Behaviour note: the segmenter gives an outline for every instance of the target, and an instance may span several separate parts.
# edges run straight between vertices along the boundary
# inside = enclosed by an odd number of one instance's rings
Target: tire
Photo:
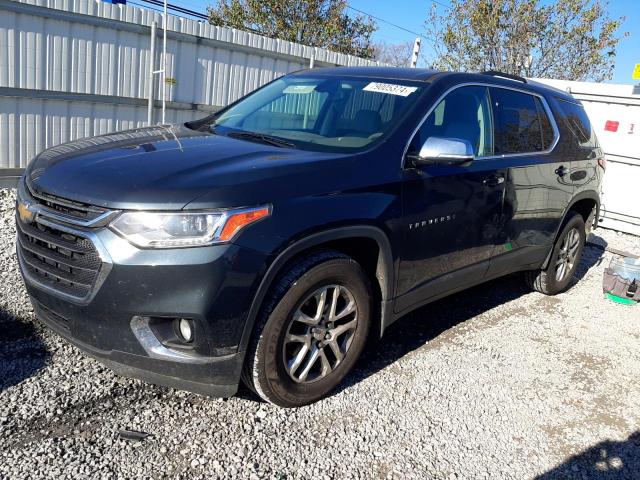
[[[243,382],[263,399],[280,407],[297,407],[312,403],[324,397],[338,385],[352,368],[363,350],[369,332],[371,308],[371,290],[369,280],[360,265],[348,256],[334,251],[322,251],[301,260],[280,277],[264,304],[248,349],[242,376]]]
[[[554,245],[547,267],[544,269],[525,272],[525,279],[530,288],[546,295],[555,295],[564,291],[569,287],[581,258],[582,253],[586,241],[585,224],[582,216],[576,212],[572,212],[565,223]],[[573,253],[567,254],[566,248]],[[564,270],[561,269],[564,263]]]

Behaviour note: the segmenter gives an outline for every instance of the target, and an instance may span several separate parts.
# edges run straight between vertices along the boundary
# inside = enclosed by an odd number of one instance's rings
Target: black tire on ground
[[[352,368],[363,350],[368,336],[372,306],[370,282],[361,266],[350,257],[335,251],[321,251],[304,258],[290,268],[278,281],[265,301],[249,345],[242,374],[242,381],[264,400],[282,407],[296,407],[312,403],[324,397],[338,385]],[[295,370],[291,366],[296,362],[288,357],[298,358],[303,349],[311,355],[317,350],[325,351],[321,358],[310,362],[311,356],[305,356],[302,365]],[[299,319],[311,320],[311,316],[301,316],[301,312],[310,305],[313,312],[323,311],[321,323],[309,325]],[[309,364],[313,364],[314,379],[309,372],[304,380],[292,378],[303,373]],[[295,333],[307,343],[296,344],[292,339]],[[335,314],[340,307],[340,313],[354,310],[338,320]],[[339,341],[343,348],[334,355],[335,349]],[[335,334],[336,340],[326,341],[319,338],[331,338]],[[325,292],[326,301],[321,302],[322,294],[316,292]],[[339,331],[335,326],[349,324]],[[325,369],[326,360],[333,369]],[[334,305],[328,300],[337,297]],[[339,354],[344,356],[338,361]]]
[[[547,295],[555,295],[564,291],[569,287],[581,258],[586,239],[584,218],[578,212],[570,212],[554,245],[548,265],[545,269],[529,271],[525,272],[525,280],[530,288]],[[566,261],[568,257],[567,249],[571,252],[575,252],[571,262]],[[562,267],[562,263],[565,263],[565,269],[560,276],[559,272]]]

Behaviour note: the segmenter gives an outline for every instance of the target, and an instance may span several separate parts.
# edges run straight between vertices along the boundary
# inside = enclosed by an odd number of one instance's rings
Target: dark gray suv
[[[150,127],[76,141],[41,152],[30,164],[20,184],[17,209],[18,259],[29,295],[39,318],[62,336],[122,374],[209,395],[232,396],[241,379],[263,399],[285,407],[306,404],[325,396],[349,373],[369,338],[379,337],[390,324],[407,313],[438,298],[508,273],[523,272],[531,287],[553,295],[569,287],[588,232],[597,217],[604,158],[582,106],[567,93],[500,73],[470,74],[387,68],[338,68],[298,72],[276,80],[208,118],[180,125]]]

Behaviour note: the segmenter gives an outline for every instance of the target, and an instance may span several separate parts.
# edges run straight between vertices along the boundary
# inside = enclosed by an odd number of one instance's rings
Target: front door
[[[417,151],[428,137],[454,138],[468,140],[474,148],[475,160],[466,166],[431,165],[405,169],[403,187],[403,219],[405,234],[398,275],[396,311],[399,312],[433,298],[480,282],[486,273],[502,224],[502,213],[506,170],[499,158],[484,158],[493,156],[493,137],[490,99],[487,86],[473,85],[459,87],[447,94],[430,113],[410,144],[410,151]]]

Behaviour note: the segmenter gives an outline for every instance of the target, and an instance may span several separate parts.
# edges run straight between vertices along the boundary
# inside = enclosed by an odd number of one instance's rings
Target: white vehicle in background
[[[603,183],[600,226],[640,236],[640,86],[543,79],[534,79],[539,82],[569,92],[583,104],[607,158],[607,168]]]

